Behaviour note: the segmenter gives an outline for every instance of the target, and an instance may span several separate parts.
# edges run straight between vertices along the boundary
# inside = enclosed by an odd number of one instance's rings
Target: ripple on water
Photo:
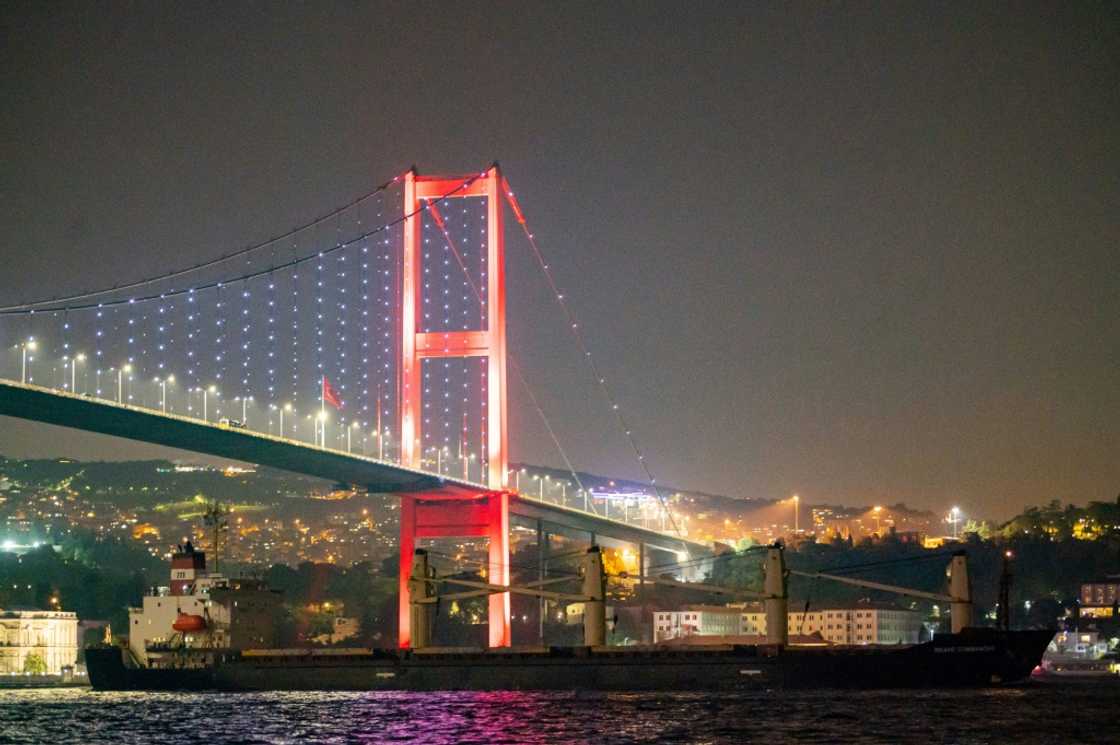
[[[816,743],[959,743],[963,745],[998,743],[1110,742],[1113,734],[1103,723],[1114,720],[1120,686],[1077,685],[970,691],[831,691],[765,692],[742,695],[679,693],[636,694],[503,692],[391,693],[101,693],[78,689],[0,691],[0,743],[78,742],[93,745],[130,745],[134,743],[268,743],[465,743],[478,745],[592,743],[736,743],[750,741]]]

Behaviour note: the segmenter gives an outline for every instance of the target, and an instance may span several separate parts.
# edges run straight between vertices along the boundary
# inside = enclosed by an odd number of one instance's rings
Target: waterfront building
[[[847,605],[831,605],[827,607],[789,613],[789,629],[801,634],[819,633],[826,641],[836,644],[914,644],[919,642],[922,628],[922,613],[887,604],[871,603],[858,603]]]
[[[331,620],[331,632],[318,635],[312,640],[320,644],[336,644],[342,641],[356,637],[360,633],[361,627],[360,619],[355,617],[337,616]]]
[[[920,642],[922,619],[921,613],[886,604],[858,603],[849,605],[835,605],[788,612],[788,626],[790,633],[806,637],[816,635],[828,643],[845,645],[872,644],[911,644]],[[760,604],[740,603],[724,606],[692,605],[678,611],[655,611],[653,615],[654,643],[692,636],[765,638],[766,632],[765,613]]]
[[[1082,583],[1079,599],[1080,603],[1080,616],[1090,618],[1111,618],[1115,614],[1117,606],[1120,601],[1120,575],[1113,575],[1103,579]]]
[[[77,618],[74,612],[37,610],[0,610],[0,674],[24,673],[37,666],[40,659],[43,664],[41,669],[45,674],[58,675],[62,673],[64,667],[73,667],[77,659]]]
[[[133,655],[145,665],[153,655],[161,655],[177,647],[203,647],[217,649],[243,649],[276,646],[277,620],[282,598],[278,592],[270,591],[258,580],[229,578],[206,570],[205,552],[197,551],[189,542],[173,554],[171,562],[171,581],[169,586],[154,588],[144,596],[142,608],[129,608],[129,647]]]

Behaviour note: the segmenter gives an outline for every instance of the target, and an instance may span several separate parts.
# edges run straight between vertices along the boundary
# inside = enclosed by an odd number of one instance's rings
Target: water
[[[885,743],[1116,743],[1120,693],[1120,682],[1053,684],[975,691],[817,691],[751,695],[674,694],[466,693],[98,693],[80,689],[0,691],[0,743],[73,743],[126,745],[132,743],[382,743],[587,743]]]

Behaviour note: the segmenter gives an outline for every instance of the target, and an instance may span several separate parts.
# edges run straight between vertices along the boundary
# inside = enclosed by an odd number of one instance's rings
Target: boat
[[[605,646],[605,579],[598,547],[589,549],[581,568],[581,594],[551,596],[584,602],[584,645],[569,647],[451,648],[431,646],[431,625],[437,585],[445,582],[497,593],[511,588],[472,581],[434,577],[424,550],[418,550],[411,575],[410,649],[334,648],[284,649],[262,647],[239,649],[227,646],[178,647],[147,654],[145,665],[128,649],[109,645],[85,651],[91,685],[98,690],[212,690],[235,691],[293,690],[434,691],[457,690],[732,691],[780,688],[898,688],[971,687],[1012,684],[1028,680],[1053,636],[1053,629],[1017,630],[971,626],[971,604],[964,557],[954,553],[948,597],[921,592],[922,596],[951,601],[953,630],[918,644],[838,646],[790,644],[787,631],[786,572],[781,545],[767,548],[765,589],[760,593],[743,592],[766,600],[768,632],[767,643],[712,646]]]
[[[433,691],[462,690],[730,691],[778,688],[892,688],[977,687],[1018,683],[1028,679],[1053,635],[1051,630],[1004,631],[972,627],[956,634],[938,634],[929,642],[908,646],[812,647],[753,645],[698,647],[547,647],[488,649],[431,648],[422,650],[308,649],[199,650],[181,657],[177,665],[159,668],[129,665],[126,651],[116,647],[91,648],[85,651],[90,682],[95,690],[167,690],[286,691],[290,690]]]

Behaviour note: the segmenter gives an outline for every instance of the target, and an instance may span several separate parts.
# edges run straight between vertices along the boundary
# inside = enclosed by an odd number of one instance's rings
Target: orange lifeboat
[[[201,615],[192,615],[180,613],[172,625],[172,627],[175,631],[183,633],[195,633],[205,631],[207,627],[206,621]]]

